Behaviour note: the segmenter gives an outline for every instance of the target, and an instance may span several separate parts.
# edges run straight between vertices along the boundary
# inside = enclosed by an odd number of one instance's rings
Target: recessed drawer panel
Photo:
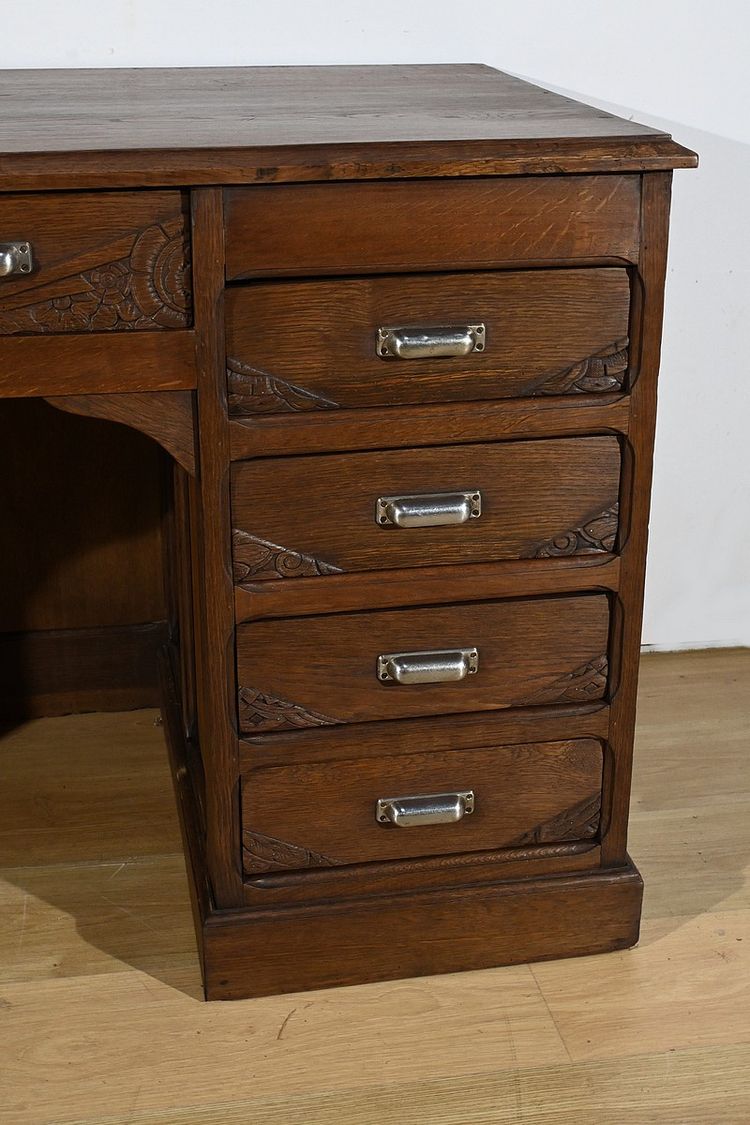
[[[494,748],[334,761],[304,761],[282,766],[260,767],[243,777],[243,866],[249,875],[368,862],[586,840],[594,836],[599,826],[602,778],[602,746],[594,739],[495,747]]]
[[[522,262],[539,263],[599,259],[638,260],[640,176],[633,175],[492,178],[257,186],[231,189],[226,192],[226,275],[229,280],[262,275],[347,273],[486,268]]]
[[[257,283],[227,291],[227,370],[230,412],[245,415],[543,395],[612,393],[623,389],[628,362],[629,280],[625,269],[607,268],[386,277],[332,281]]]
[[[262,621],[237,626],[239,729],[248,732],[518,707],[597,700],[606,694],[609,605],[605,594],[579,595]]]
[[[262,580],[425,565],[464,564],[495,559],[540,558],[611,551],[616,543],[620,452],[617,438],[604,436],[276,459],[234,463],[232,477],[232,503],[234,575],[239,586]]]
[[[184,328],[191,323],[191,286],[189,228],[186,196],[178,191],[144,191],[0,196],[0,335]]]

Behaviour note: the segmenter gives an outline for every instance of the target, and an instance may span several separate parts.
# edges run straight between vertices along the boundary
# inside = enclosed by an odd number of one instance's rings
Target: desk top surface
[[[41,186],[45,176],[51,187],[110,186],[370,177],[385,175],[450,175],[592,170],[634,170],[691,166],[696,159],[663,133],[553,93],[483,65],[365,66],[102,70],[16,70],[0,72],[0,190]]]

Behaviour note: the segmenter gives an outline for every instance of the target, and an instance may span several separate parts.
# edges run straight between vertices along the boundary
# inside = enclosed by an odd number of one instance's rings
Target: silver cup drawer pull
[[[477,674],[479,666],[479,651],[474,647],[452,650],[381,654],[377,661],[377,676],[380,681],[408,685],[458,681],[464,680],[467,676]]]
[[[0,279],[13,276],[29,274],[33,267],[33,255],[31,246],[28,242],[20,241],[18,242],[0,242]]]
[[[453,793],[385,798],[378,799],[375,809],[376,820],[381,824],[389,824],[400,827],[421,827],[459,822],[464,816],[474,813],[475,797],[472,790]]]
[[[385,359],[416,359],[464,356],[485,350],[486,332],[484,323],[452,326],[440,326],[380,327],[377,332],[376,345],[377,355]]]
[[[463,524],[482,515],[482,497],[479,489],[462,492],[418,495],[379,497],[376,502],[375,519],[380,527],[418,528]]]

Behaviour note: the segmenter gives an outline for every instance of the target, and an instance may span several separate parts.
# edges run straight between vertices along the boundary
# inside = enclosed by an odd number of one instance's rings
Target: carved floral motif
[[[258,874],[273,871],[335,866],[338,862],[310,849],[258,833],[245,830],[243,835],[244,869],[248,874]]]
[[[595,835],[599,827],[601,808],[601,793],[597,792],[514,839],[508,846],[512,847],[528,845],[536,845],[568,841],[589,839]]]
[[[262,413],[297,412],[337,409],[339,404],[329,399],[252,367],[232,358],[227,358],[228,403],[230,413],[234,415],[248,415]]]
[[[239,585],[252,579],[285,578],[319,576],[341,572],[340,568],[317,559],[310,555],[281,546],[235,529],[232,534],[233,550],[233,570],[235,583]]]
[[[622,390],[628,365],[628,338],[625,337],[609,345],[598,352],[581,360],[567,369],[547,376],[535,387],[532,393],[543,395],[560,395],[565,394],[614,392]]]
[[[305,709],[299,705],[275,697],[252,688],[240,687],[238,694],[240,725],[243,730],[251,729],[255,731],[310,727],[337,724],[339,720]]]
[[[619,504],[615,502],[603,511],[598,513],[579,526],[571,528],[548,540],[543,541],[533,547],[524,557],[541,558],[558,557],[603,552],[609,552],[613,550],[618,528]]]
[[[583,702],[602,698],[607,684],[608,664],[607,655],[601,655],[568,673],[526,699],[523,703],[535,705],[550,703]]]
[[[191,285],[189,245],[183,219],[176,218],[162,224],[154,225],[139,233],[127,257],[103,263],[94,268],[54,283],[57,296],[18,307],[0,308],[0,333],[129,330],[185,327],[190,323]]]

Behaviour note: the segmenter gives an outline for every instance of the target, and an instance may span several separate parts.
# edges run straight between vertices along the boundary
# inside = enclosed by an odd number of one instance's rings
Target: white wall
[[[56,0],[0,0],[0,67],[64,67],[482,61],[668,130],[702,155],[700,171],[676,172],[644,641],[659,648],[750,643],[750,474],[743,431],[750,422],[750,310],[750,87],[747,64],[750,16],[745,0],[629,0],[627,5],[595,0],[319,0]]]

